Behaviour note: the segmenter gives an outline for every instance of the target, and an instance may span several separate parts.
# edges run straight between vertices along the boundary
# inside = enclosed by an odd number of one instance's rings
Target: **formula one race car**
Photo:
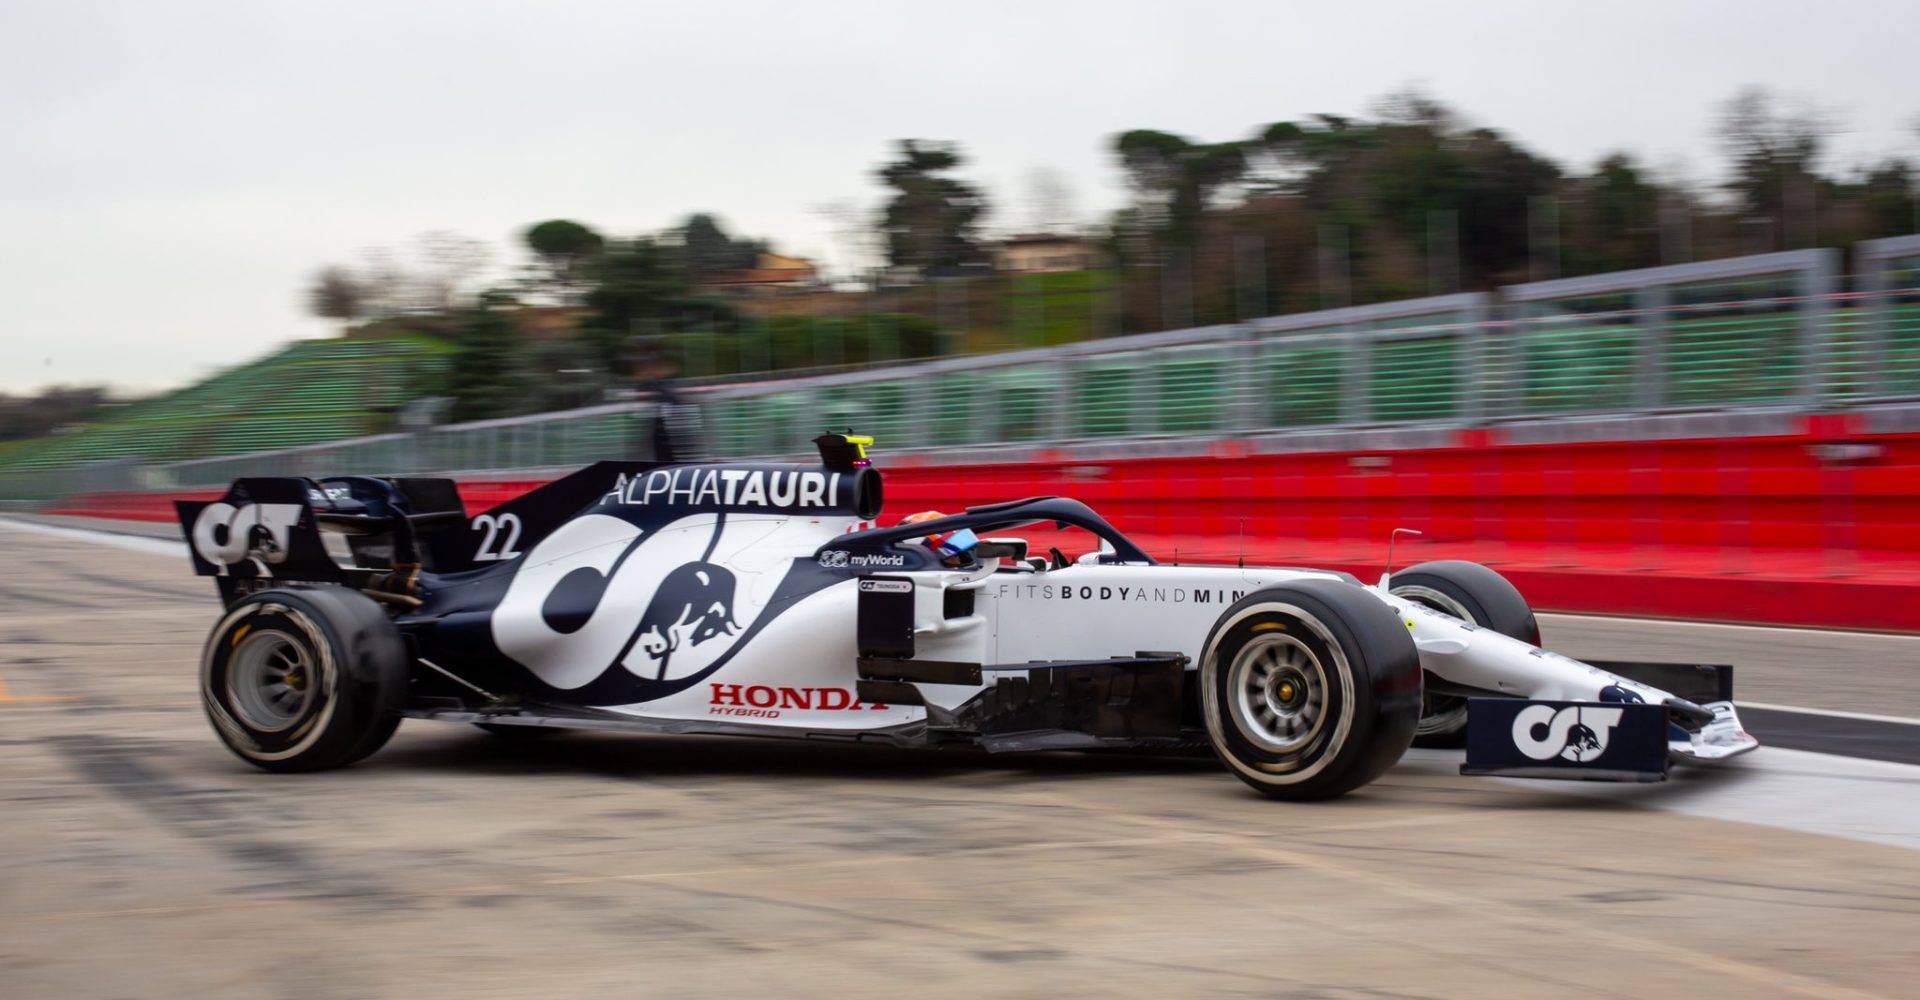
[[[599,463],[469,518],[451,480],[418,478],[238,479],[221,501],[177,504],[197,572],[214,576],[227,609],[204,649],[200,687],[217,734],[243,760],[272,771],[343,767],[380,749],[403,716],[473,723],[504,737],[579,728],[879,741],[918,747],[969,745],[996,751],[1211,748],[1241,780],[1278,799],[1331,798],[1369,782],[1397,761],[1412,742],[1467,745],[1466,773],[1659,781],[1672,761],[1714,760],[1754,748],[1733,711],[1730,667],[1579,662],[1541,649],[1535,617],[1509,582],[1477,563],[1431,561],[1366,585],[1348,574],[1308,569],[1162,565],[1081,502],[1049,495],[877,527],[883,485],[860,437],[823,435],[816,465]],[[1047,542],[1066,533],[1086,542],[1077,559]]]

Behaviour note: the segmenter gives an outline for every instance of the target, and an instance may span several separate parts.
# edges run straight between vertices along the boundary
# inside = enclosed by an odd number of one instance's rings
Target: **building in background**
[[[1006,274],[1052,273],[1089,270],[1103,266],[1106,254],[1103,246],[1097,241],[1071,236],[1041,233],[1016,235],[993,246],[992,253],[995,272]]]
[[[702,278],[696,287],[701,291],[712,294],[732,296],[762,296],[814,291],[823,287],[817,266],[810,259],[767,252],[758,254],[755,267],[749,270],[720,272]]]

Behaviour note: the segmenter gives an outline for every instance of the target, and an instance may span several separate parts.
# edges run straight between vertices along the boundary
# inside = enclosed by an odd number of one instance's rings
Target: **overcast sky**
[[[99,380],[137,391],[165,388],[262,354],[292,338],[328,335],[331,325],[304,315],[301,291],[315,269],[432,230],[451,230],[493,243],[502,268],[517,262],[516,233],[533,221],[568,216],[617,235],[664,229],[694,210],[715,211],[736,234],[770,237],[782,251],[830,258],[837,250],[825,205],[879,203],[871,171],[899,137],[959,140],[996,204],[996,228],[1026,229],[1034,170],[1057,171],[1087,222],[1120,203],[1122,187],[1105,143],[1116,131],[1149,126],[1208,140],[1242,137],[1255,125],[1320,112],[1363,114],[1377,96],[1413,84],[1575,169],[1616,148],[1707,182],[1720,170],[1710,131],[1715,104],[1751,82],[1835,108],[1848,130],[1834,140],[1838,161],[1920,153],[1914,47],[1920,39],[1920,3],[1782,0],[1567,3],[1012,2],[932,3],[352,2],[0,2],[0,390]]]

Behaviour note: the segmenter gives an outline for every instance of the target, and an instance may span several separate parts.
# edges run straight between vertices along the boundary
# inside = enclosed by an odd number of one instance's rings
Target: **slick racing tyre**
[[[401,636],[377,603],[363,595],[334,586],[266,590],[239,599],[213,630],[202,657],[201,688],[205,710],[219,738],[240,758],[262,769],[279,772],[313,771],[349,765],[381,748],[397,728],[407,680],[408,658]]]
[[[1541,643],[1536,617],[1518,590],[1500,574],[1482,565],[1466,561],[1448,560],[1420,563],[1390,577],[1390,592],[1394,595],[1534,645]],[[1467,716],[1466,697],[1430,692],[1425,698],[1413,746],[1452,748],[1464,745]]]
[[[1203,722],[1216,753],[1240,779],[1265,794],[1284,801],[1334,798],[1370,781],[1396,762],[1408,747],[1420,710],[1421,670],[1416,650],[1403,624],[1383,602],[1350,584],[1329,580],[1305,580],[1258,590],[1229,607],[1218,619],[1203,648],[1200,671]]]

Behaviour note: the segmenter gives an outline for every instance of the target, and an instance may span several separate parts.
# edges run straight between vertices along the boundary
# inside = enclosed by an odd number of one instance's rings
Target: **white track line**
[[[1774,704],[1743,701],[1736,700],[1736,706],[1743,709],[1750,708],[1771,711],[1887,723],[1920,726],[1920,718],[1900,717]]]
[[[1631,622],[1639,625],[1777,632],[1817,636],[1822,635],[1849,638],[1879,638],[1920,643],[1920,635],[1872,630],[1843,630],[1717,622],[1707,622],[1660,618],[1639,618],[1627,616],[1554,612],[1538,612],[1537,617],[1544,620],[1552,619]]]
[[[1920,850],[1920,766],[1769,747],[1763,747],[1750,754],[1716,765],[1675,767],[1666,783],[1646,784],[1495,778],[1501,783],[1550,795],[1571,795],[1691,815]],[[1411,749],[1395,770],[1457,774],[1459,757],[1446,751]]]
[[[41,524],[0,517],[0,527],[28,533],[110,546],[141,553],[182,558],[187,554],[184,542],[144,536]]]

